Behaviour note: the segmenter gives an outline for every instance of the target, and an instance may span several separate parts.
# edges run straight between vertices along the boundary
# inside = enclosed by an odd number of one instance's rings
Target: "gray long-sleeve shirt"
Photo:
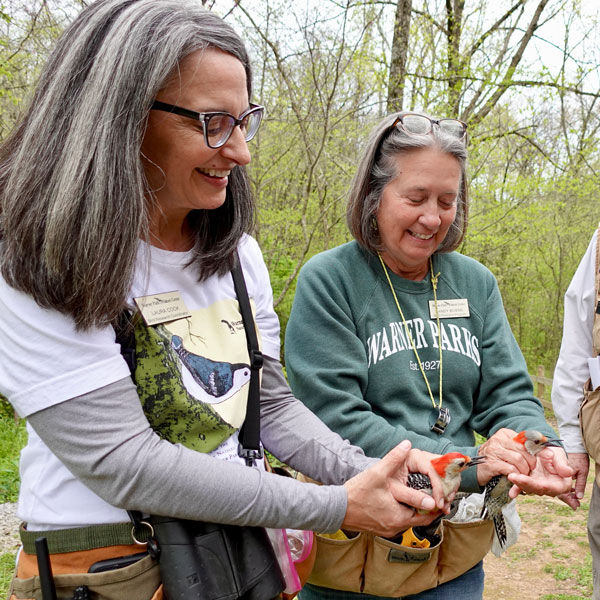
[[[242,525],[254,525],[334,531],[339,528],[346,511],[347,495],[341,484],[375,462],[330,430],[291,394],[277,361],[266,356],[261,393],[261,436],[264,446],[282,461],[325,485],[317,486],[218,459],[160,439],[150,427],[142,411],[135,387],[128,378],[30,415],[29,422],[44,442],[73,474],[96,494],[114,506],[185,518]]]

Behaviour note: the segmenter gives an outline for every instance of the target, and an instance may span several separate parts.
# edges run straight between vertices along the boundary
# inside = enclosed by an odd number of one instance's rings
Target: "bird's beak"
[[[475,466],[482,463],[486,461],[486,456],[477,456],[471,458],[468,465],[466,466]]]
[[[546,447],[550,446],[555,447],[560,446],[560,442],[564,441],[561,439],[545,439],[547,440],[542,443],[542,446]]]

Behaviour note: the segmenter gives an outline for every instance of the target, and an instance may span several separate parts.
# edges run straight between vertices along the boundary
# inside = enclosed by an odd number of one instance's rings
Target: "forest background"
[[[254,99],[267,107],[266,119],[251,147],[253,158],[250,171],[259,209],[255,231],[270,272],[276,308],[284,330],[289,315],[298,271],[310,256],[349,240],[344,215],[346,193],[370,130],[386,114],[402,109],[462,119],[469,125],[470,225],[461,251],[488,266],[497,277],[510,323],[532,373],[542,364],[550,377],[561,345],[563,295],[600,218],[600,152],[598,148],[600,80],[600,1],[586,0],[197,0],[232,24],[248,43],[254,67]],[[591,595],[591,563],[584,532],[589,497],[574,520],[569,508],[550,498],[531,498],[521,508],[522,519],[534,523],[503,559],[486,558],[486,598],[518,599],[536,583],[529,595],[549,600],[582,598]],[[80,0],[0,0],[0,141],[6,137],[26,105],[40,69],[61,30],[87,2]],[[18,490],[18,453],[26,438],[23,422],[15,424],[7,404],[0,406],[0,508],[13,510]],[[15,544],[0,550],[0,596],[5,592],[14,567]]]
[[[558,354],[562,332],[562,299],[565,291],[599,219],[600,153],[598,146],[600,79],[600,7],[595,0],[509,0],[503,3],[479,0],[197,0],[229,21],[248,43],[254,70],[254,101],[266,105],[266,120],[252,144],[251,176],[259,209],[255,232],[271,275],[276,309],[284,331],[291,306],[298,271],[310,256],[349,240],[344,214],[346,193],[369,132],[383,115],[402,109],[461,119],[469,125],[470,223],[462,251],[491,268],[498,280],[509,319],[532,373],[542,364],[551,375]],[[59,32],[86,3],[80,0],[0,0],[0,141],[7,135],[27,102],[38,73]]]

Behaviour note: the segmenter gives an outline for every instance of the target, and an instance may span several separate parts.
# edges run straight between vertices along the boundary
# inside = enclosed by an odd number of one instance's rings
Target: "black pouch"
[[[159,563],[165,598],[169,600],[269,600],[278,596],[286,586],[272,547],[264,529],[259,527],[243,527],[177,519],[168,517],[152,516],[152,524],[160,552]]]

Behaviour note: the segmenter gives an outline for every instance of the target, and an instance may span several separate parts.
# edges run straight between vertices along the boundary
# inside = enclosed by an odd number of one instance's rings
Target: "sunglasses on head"
[[[424,115],[413,113],[408,113],[397,117],[387,132],[394,130],[392,129],[399,127],[406,133],[410,135],[428,135],[433,129],[434,125],[438,127],[443,132],[462,140],[466,136],[467,130],[467,124],[457,119],[450,118],[436,119],[432,119]]]

